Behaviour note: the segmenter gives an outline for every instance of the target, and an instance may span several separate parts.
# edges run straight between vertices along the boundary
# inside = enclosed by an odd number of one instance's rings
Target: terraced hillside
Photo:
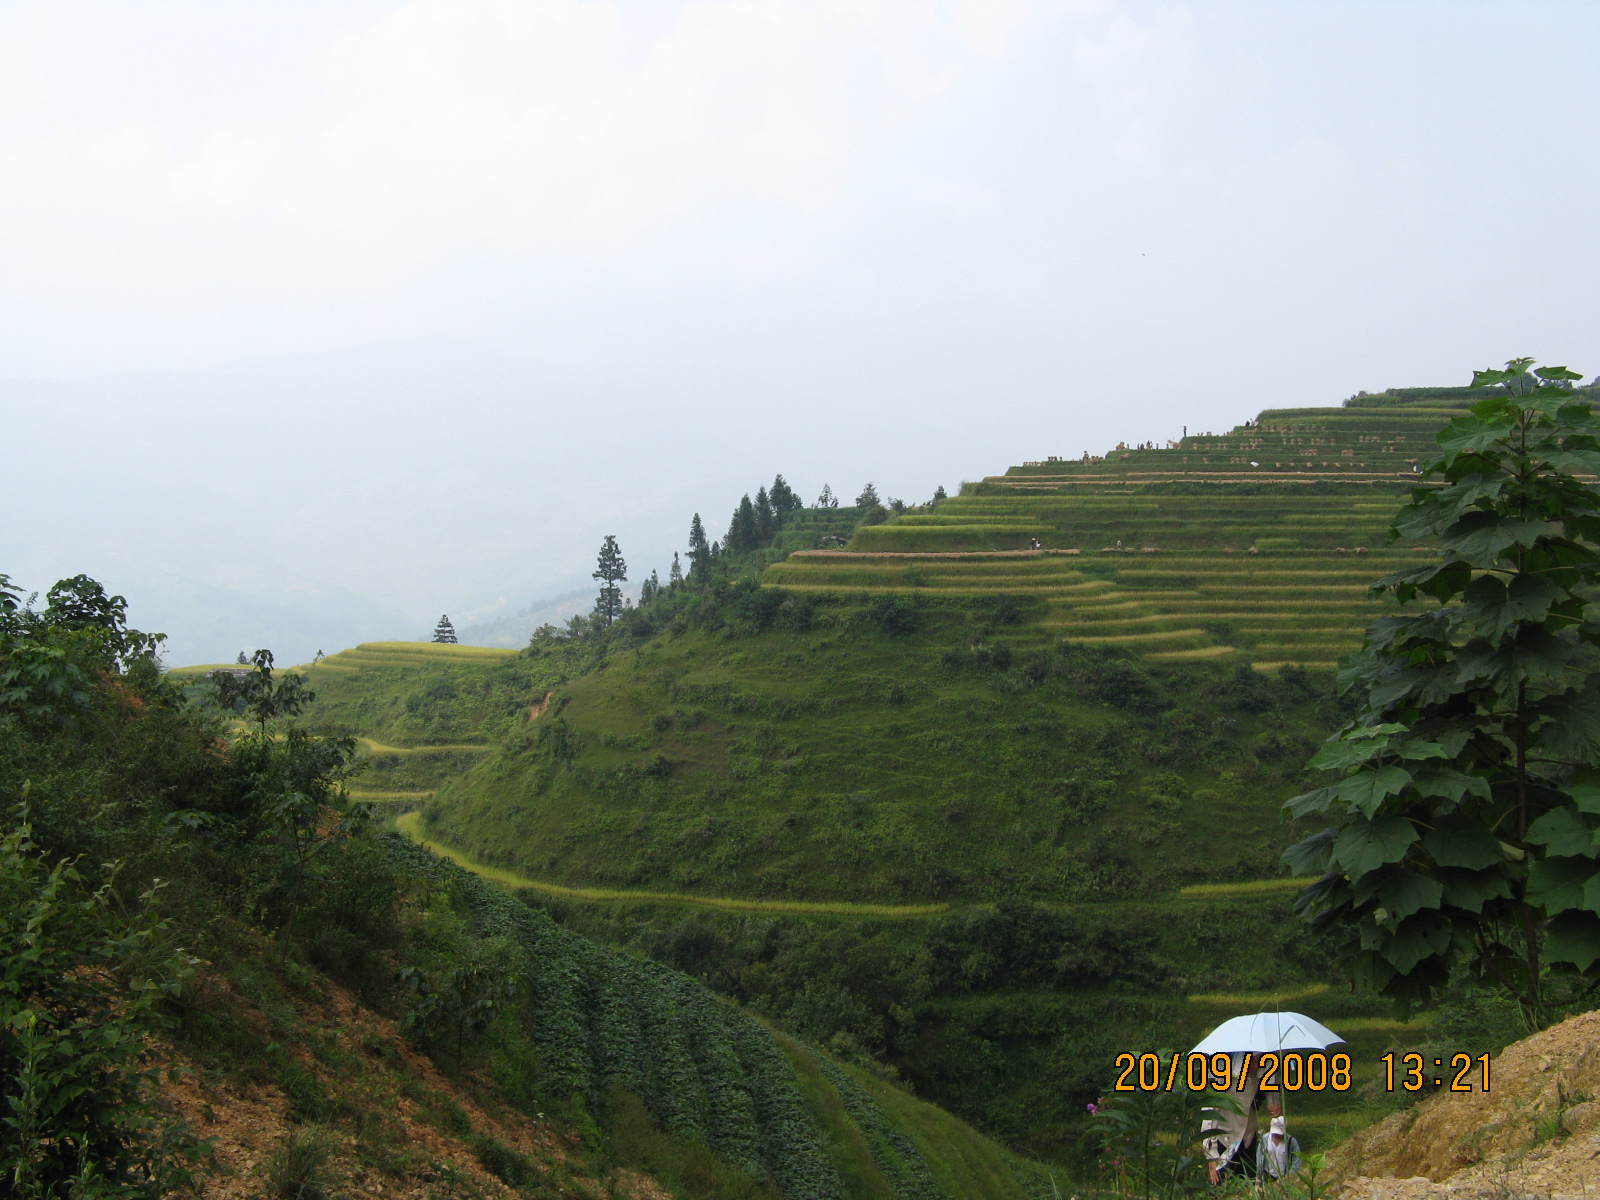
[[[1022,642],[1065,638],[1077,643],[1126,648],[1155,661],[1247,657],[1259,667],[1330,665],[1358,644],[1361,632],[1380,611],[1367,598],[1366,584],[1427,554],[1426,547],[1386,547],[1388,524],[1422,461],[1435,450],[1432,436],[1446,421],[1465,412],[1471,393],[1441,389],[1420,396],[1359,397],[1340,408],[1275,409],[1227,433],[1190,435],[1165,447],[1121,447],[1102,457],[1030,462],[970,485],[937,507],[857,530],[845,551],[803,550],[766,570],[764,583],[799,593],[901,591],[915,598],[1003,593],[1033,602],[1037,611],[1008,636]]]
[[[1366,585],[1427,549],[1387,546],[1383,536],[1437,427],[1469,398],[1458,394],[1267,414],[1218,439],[1204,434],[1167,449],[1120,450],[1100,461],[1034,463],[964,487],[961,496],[872,525],[882,511],[800,510],[768,545],[631,612],[591,648],[552,640],[515,661],[405,666],[374,650],[372,666],[327,673],[325,718],[377,746],[412,750],[383,776],[403,831],[514,887],[568,925],[689,972],[808,1040],[892,1075],[1025,1154],[1066,1163],[1116,1050],[1190,1044],[1225,1015],[1288,1003],[1344,1031],[1365,1072],[1386,1046],[1426,1044],[1427,1032],[1390,1023],[1372,999],[1334,987],[1326,952],[1291,918],[1278,854],[1307,831],[1283,821],[1281,802],[1309,785],[1302,764],[1343,715],[1323,667],[1354,647],[1372,615]],[[430,787],[400,773],[446,746],[488,745]],[[1337,1096],[1301,1105],[1301,1131],[1338,1124]]]
[[[1290,831],[1280,826],[1273,797],[1288,794],[1327,714],[1293,671],[1274,678],[1212,666],[1126,673],[1101,654],[1069,679],[1022,686],[1000,662],[942,665],[938,651],[961,632],[937,627],[901,638],[848,628],[820,638],[775,633],[723,642],[690,633],[615,655],[597,672],[574,673],[545,705],[554,666],[537,658],[456,663],[425,646],[350,656],[357,669],[324,678],[315,716],[383,747],[392,739],[433,746],[448,738],[491,745],[445,781],[434,798],[390,790],[380,815],[397,817],[402,831],[544,905],[566,926],[689,972],[790,1032],[856,1061],[887,1064],[918,1091],[1032,1157],[1073,1162],[1084,1100],[1105,1088],[1110,1059],[1119,1048],[1191,1044],[1225,1016],[1280,1004],[1309,1012],[1346,1033],[1363,1071],[1390,1045],[1426,1043],[1427,1028],[1388,1021],[1374,1000],[1329,987],[1287,911],[1296,881],[1261,880]],[[1324,1145],[1363,1115],[1343,1113],[1338,1098],[1305,1096],[1296,1103],[1296,1128],[1308,1146]],[[490,697],[512,669],[523,672],[513,722]],[[1193,711],[1204,691],[1210,712],[1154,710],[1178,698]],[[803,670],[813,679],[808,694],[787,677]],[[357,795],[379,790],[363,775]]]

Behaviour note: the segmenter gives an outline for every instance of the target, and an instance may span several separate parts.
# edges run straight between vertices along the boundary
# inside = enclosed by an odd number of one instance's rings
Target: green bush
[[[155,1153],[159,1135],[145,1092],[155,1073],[148,1065],[145,1025],[193,972],[194,959],[169,945],[167,925],[150,913],[148,893],[132,917],[118,910],[110,881],[94,888],[70,861],[44,862],[26,825],[0,838],[0,1085],[6,1117],[0,1124],[0,1177],[19,1200],[63,1195],[92,1178],[104,1197],[157,1195],[160,1169]]]

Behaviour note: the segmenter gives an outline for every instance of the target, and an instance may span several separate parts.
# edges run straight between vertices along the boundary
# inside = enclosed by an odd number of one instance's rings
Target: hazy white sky
[[[809,497],[826,481],[850,495],[867,479],[909,500],[1033,457],[1234,424],[1270,403],[1333,403],[1359,389],[1445,381],[1521,353],[1600,371],[1594,295],[1600,110],[1592,98],[1600,6],[1589,3],[880,2],[499,0],[0,3],[0,398],[1,568],[31,587],[86,569],[127,593],[145,624],[169,630],[177,661],[276,641],[292,659],[345,639],[421,633],[437,615],[514,608],[585,579],[602,535],[616,532],[635,569],[664,565],[696,508],[720,531],[736,498],[781,470]]]

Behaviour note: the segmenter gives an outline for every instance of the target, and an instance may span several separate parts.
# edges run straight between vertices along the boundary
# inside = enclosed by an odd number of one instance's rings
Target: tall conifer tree
[[[679,554],[675,550],[669,573],[668,587],[682,583],[684,578],[683,571],[681,565]]]
[[[447,614],[441,616],[433,633],[432,643],[457,644],[458,639],[452,624]]]
[[[690,562],[689,579],[696,582],[706,582],[709,578],[712,562],[712,555],[700,514],[695,513],[692,520],[688,541]]]
[[[758,544],[763,545],[767,544],[774,530],[776,518],[767,489],[763,487],[758,489],[754,503],[755,516],[758,535]]]
[[[802,502],[780,473],[775,478],[769,491],[769,495],[776,521],[781,524],[786,514],[804,506]]]
[[[614,535],[607,534],[604,540],[597,559],[597,568],[592,577],[602,582],[594,612],[606,625],[610,624],[622,613],[624,607],[621,590],[616,584],[626,580],[626,566]]]
[[[759,532],[755,510],[748,493],[742,498],[732,517],[728,533],[724,541],[724,548],[731,553],[742,553],[754,549],[758,543]]]

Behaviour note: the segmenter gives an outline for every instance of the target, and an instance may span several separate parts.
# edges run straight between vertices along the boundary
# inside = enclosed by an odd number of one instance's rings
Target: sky
[[[1600,114],[1588,84],[1600,47],[1600,5],[1581,3],[922,0],[416,0],[0,2],[0,571],[30,590],[83,570],[127,596],[136,625],[168,632],[171,662],[215,661],[264,644],[290,663],[366,639],[425,637],[441,611],[467,625],[587,584],[602,537],[617,534],[633,580],[666,567],[697,510],[717,534],[739,498],[781,472],[809,500],[828,482],[848,499],[866,482],[912,503],[1021,461],[1235,425],[1268,405],[1334,404],[1360,390],[1452,382],[1521,354],[1596,373]]]

